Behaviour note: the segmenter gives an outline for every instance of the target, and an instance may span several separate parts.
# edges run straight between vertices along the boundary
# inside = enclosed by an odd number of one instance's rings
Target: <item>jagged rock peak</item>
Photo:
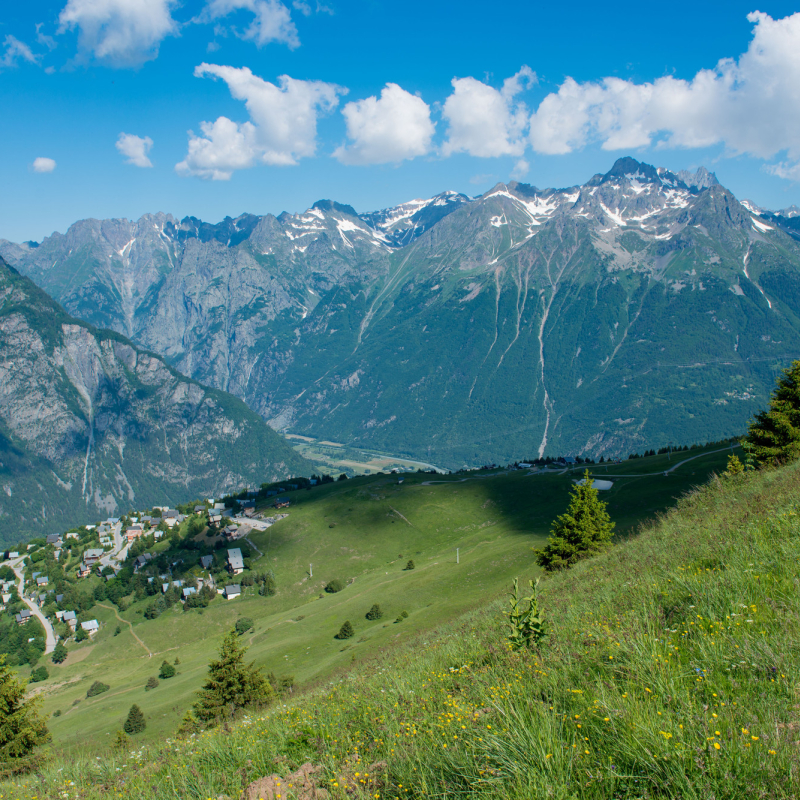
[[[708,188],[719,184],[715,174],[709,171],[705,167],[701,166],[694,172],[687,170],[682,170],[677,173],[677,177],[685,183],[688,187],[700,190]]]
[[[351,205],[338,203],[338,202],[326,199],[323,199],[316,202],[312,205],[312,210],[314,209],[322,211],[334,211],[354,217],[358,217],[357,213]]]

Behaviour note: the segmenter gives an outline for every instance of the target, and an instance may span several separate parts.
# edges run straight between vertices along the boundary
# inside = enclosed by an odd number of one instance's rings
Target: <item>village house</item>
[[[228,549],[228,568],[231,573],[235,575],[240,574],[244,571],[244,565],[241,550],[240,548]]]
[[[233,599],[241,595],[241,589],[240,585],[229,585],[224,588],[223,594],[227,600]]]
[[[222,518],[221,514],[217,513],[209,513],[209,522],[214,524],[218,524],[221,522]]]
[[[125,533],[127,540],[129,544],[131,543],[143,535],[144,531],[142,526],[137,524],[138,525],[133,525],[127,528]]]
[[[49,582],[49,578],[47,576],[43,576],[41,577],[37,577],[36,581],[38,587],[47,586]]]
[[[12,596],[10,593],[3,593],[0,599],[2,599],[2,603],[5,607],[8,604]]]
[[[77,617],[75,611],[67,611],[63,613],[62,621],[68,624],[72,631],[75,631],[77,624]]]
[[[213,563],[213,555],[208,555],[201,557],[200,562],[202,569],[207,570],[210,568]]]
[[[188,597],[197,593],[197,590],[193,587],[188,587],[181,590],[184,602]]]
[[[19,552],[15,551],[10,551],[8,557],[10,559],[15,559],[19,557]]]
[[[46,536],[46,545],[61,545],[62,541],[62,538],[60,534],[51,534]]]
[[[95,619],[81,623],[81,628],[89,634],[89,636],[93,636],[99,629],[99,622]]]
[[[103,555],[105,551],[102,549],[89,549],[84,552],[83,560],[87,565],[91,566],[98,562]]]
[[[78,540],[80,537],[79,533],[71,532],[66,534],[65,538],[68,539]]]
[[[18,625],[22,625],[28,622],[32,615],[31,611],[27,609],[24,609],[17,614],[15,618]]]
[[[91,567],[84,562],[81,562],[76,571],[77,577],[80,578],[84,578],[89,576],[91,572]]]

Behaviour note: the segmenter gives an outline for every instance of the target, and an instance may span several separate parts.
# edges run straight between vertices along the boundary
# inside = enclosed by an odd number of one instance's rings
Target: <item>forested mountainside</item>
[[[12,544],[34,533],[52,532],[138,507],[190,500],[199,495],[215,495],[262,481],[310,471],[310,464],[296,454],[289,445],[239,399],[181,376],[158,356],[141,350],[116,332],[99,330],[70,316],[36,286],[0,259],[0,518],[2,525],[1,543]]]
[[[160,214],[138,220],[85,220],[35,246],[0,243],[0,253],[83,320],[113,328],[158,353],[186,375],[238,395],[275,428],[418,457],[449,467],[542,454],[616,455],[675,442],[715,440],[741,431],[753,411],[765,404],[777,370],[798,354],[800,343],[800,247],[795,215],[767,213],[735,198],[706,171],[676,174],[625,158],[579,187],[540,190],[527,184],[500,184],[475,200],[452,192],[361,216],[350,206],[323,200],[303,214],[228,219],[217,225]]]

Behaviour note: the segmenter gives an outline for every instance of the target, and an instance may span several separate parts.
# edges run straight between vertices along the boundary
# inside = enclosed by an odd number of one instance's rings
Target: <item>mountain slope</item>
[[[0,258],[0,487],[0,519],[5,520],[3,543],[14,543],[26,534],[48,532],[146,505],[183,502],[202,494],[216,495],[246,484],[306,472],[311,466],[241,401],[218,390],[210,390],[176,373],[160,357],[140,350],[118,334],[96,329],[71,317],[29,280],[19,275]]]
[[[679,175],[625,158],[581,186],[541,190],[527,184],[501,184],[474,200],[452,193],[364,215],[328,199],[303,214],[227,219],[217,226],[155,214],[137,221],[84,221],[36,246],[0,243],[0,251],[77,315],[123,332],[193,377],[238,395],[275,427],[455,466],[545,454],[617,455],[674,441],[718,439],[740,431],[753,411],[765,403],[777,370],[800,349],[800,246],[794,217],[763,213],[740,202],[705,169]]]

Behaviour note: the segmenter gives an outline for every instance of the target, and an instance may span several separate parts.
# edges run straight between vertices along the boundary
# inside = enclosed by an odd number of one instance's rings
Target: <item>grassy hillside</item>
[[[95,642],[70,646],[70,656],[62,666],[49,665],[50,680],[36,686],[48,713],[62,712],[49,720],[54,750],[72,756],[106,747],[134,701],[144,709],[149,726],[140,739],[150,741],[173,734],[203,679],[208,661],[223,634],[242,615],[256,620],[247,637],[255,663],[280,676],[292,675],[301,686],[310,687],[401,644],[506,592],[513,577],[536,572],[531,547],[543,542],[553,517],[565,507],[573,475],[498,471],[449,476],[428,475],[380,476],[353,479],[293,493],[290,515],[267,531],[250,536],[254,552],[253,570],[274,569],[279,594],[264,598],[252,593],[232,601],[216,600],[206,609],[182,612],[179,605],[152,622],[143,620],[143,609],[151,599],[142,600],[121,614],[106,600],[90,612],[103,624]],[[673,505],[677,497],[723,466],[726,452],[696,452],[639,459],[595,470],[597,476],[623,474],[604,495],[622,536],[635,529],[641,521]],[[146,679],[157,674],[162,660],[179,660],[178,675],[145,693]],[[332,638],[346,618],[354,624],[356,636],[344,643]],[[325,584],[335,578],[354,581],[344,591],[331,595],[322,591]],[[85,694],[94,679],[110,684],[110,691],[91,699]],[[369,623],[364,615],[376,601],[384,609],[384,619]],[[694,458],[665,477],[662,472],[688,457]],[[416,562],[413,572],[403,569],[410,558]],[[393,622],[405,610],[409,616],[402,623]],[[313,562],[313,579],[307,572]]]
[[[315,690],[249,717],[229,732],[209,732],[166,748],[155,744],[97,759],[89,752],[56,761],[38,778],[3,785],[5,797],[59,798],[66,785],[80,797],[192,798],[237,797],[250,780],[274,772],[285,776],[307,760],[322,768],[318,779],[334,798],[345,798],[347,788],[369,797],[640,798],[788,798],[797,796],[797,672],[800,665],[800,613],[795,566],[800,556],[800,464],[780,470],[710,483],[642,532],[603,555],[543,581],[542,601],[553,634],[537,652],[510,653],[504,638],[505,602],[497,601],[370,660]],[[517,563],[517,573],[530,575],[528,564]],[[282,797],[297,797],[288,786]]]

